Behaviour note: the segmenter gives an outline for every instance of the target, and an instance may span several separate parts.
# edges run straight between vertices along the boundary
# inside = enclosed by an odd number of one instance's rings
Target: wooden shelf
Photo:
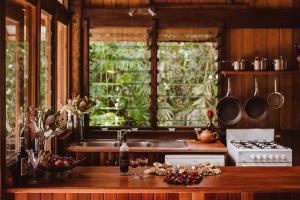
[[[296,70],[279,71],[250,71],[251,70],[247,71],[239,71],[227,70],[223,70],[222,69],[221,74],[226,75],[274,75],[278,74],[276,75],[285,74],[295,74],[300,73],[300,71]]]

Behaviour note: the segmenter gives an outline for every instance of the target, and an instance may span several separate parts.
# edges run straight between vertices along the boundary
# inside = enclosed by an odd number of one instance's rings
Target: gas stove
[[[227,129],[227,145],[229,157],[232,162],[237,166],[292,166],[292,149],[276,143],[274,141],[274,129]]]
[[[229,142],[238,149],[286,149],[288,148],[281,145],[274,143],[274,141],[260,141],[256,140],[240,141],[233,140]]]

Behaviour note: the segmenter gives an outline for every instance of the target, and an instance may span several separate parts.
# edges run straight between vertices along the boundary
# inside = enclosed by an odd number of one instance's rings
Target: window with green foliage
[[[8,159],[15,155],[17,150],[18,152],[19,138],[23,132],[24,123],[23,122],[22,108],[26,108],[27,102],[27,98],[26,90],[27,92],[28,69],[27,61],[28,47],[25,40],[24,41],[25,36],[24,31],[26,30],[24,24],[24,19],[16,19],[14,20],[7,17],[6,20],[6,92],[6,158]]]
[[[158,42],[158,85],[157,89],[158,95],[158,113],[157,111],[158,126],[202,126],[206,125],[207,121],[206,113],[209,108],[215,108],[217,101],[217,95],[218,89],[217,84],[218,78],[217,74],[218,68],[217,60],[218,56],[216,37],[216,31],[208,29],[195,29],[191,30],[173,29],[163,29],[159,31]]]
[[[150,127],[150,118],[151,76],[154,72],[151,71],[150,60],[151,56],[148,42],[150,36],[147,29],[118,29],[100,28],[98,29],[90,29],[89,58],[89,94],[91,98],[96,100],[97,104],[90,115],[90,126],[127,126]],[[213,28],[206,29],[160,29],[157,40],[158,50],[157,54],[158,58],[157,68],[158,72],[157,77],[157,126],[161,127],[178,126],[182,127],[205,126],[207,122],[206,113],[209,108],[215,108],[217,101],[218,64],[216,63],[218,57],[217,42],[217,29]]]
[[[40,54],[40,100],[40,105],[45,105],[47,109],[48,107],[49,109],[52,105],[51,99],[52,91],[51,84],[52,80],[51,73],[51,67],[52,63],[51,58],[51,17],[47,13],[43,11],[41,14],[41,25],[40,29],[41,33]]]
[[[141,31],[132,29],[125,31],[121,29],[98,29],[92,30],[90,39],[89,82],[89,93],[91,98],[96,100],[97,103],[90,115],[90,126],[122,126],[122,125],[146,127],[150,125],[150,113],[149,109],[150,103],[150,54],[147,42],[148,35],[146,30],[142,29]]]

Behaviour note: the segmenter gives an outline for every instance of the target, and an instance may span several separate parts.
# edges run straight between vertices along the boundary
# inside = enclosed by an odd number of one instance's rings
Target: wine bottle
[[[122,144],[119,150],[119,159],[120,171],[120,175],[124,175],[122,176],[128,175],[129,163],[129,147],[128,149],[126,134],[124,134],[122,138]]]
[[[25,139],[26,138],[22,137],[20,139],[20,150],[16,158],[16,167],[14,181],[14,185],[18,187],[27,185],[28,179],[28,172],[27,168],[28,164],[28,155],[25,149]]]

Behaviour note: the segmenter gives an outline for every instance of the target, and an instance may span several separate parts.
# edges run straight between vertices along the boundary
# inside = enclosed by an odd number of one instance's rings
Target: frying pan
[[[274,82],[274,92],[273,92],[268,95],[267,102],[268,100],[268,105],[274,109],[278,109],[282,107],[284,104],[285,99],[283,95],[279,92],[277,90],[277,79],[275,79]]]
[[[231,87],[230,78],[228,78],[228,87],[226,96],[221,99],[220,100],[218,103],[216,108],[217,112],[218,119],[224,124],[231,125],[236,123],[239,122],[242,116],[242,106],[239,100],[235,97],[231,96]]]
[[[250,98],[246,101],[245,107],[245,111],[249,118],[256,120],[260,120],[266,117],[268,108],[268,106],[267,102],[264,98],[257,96],[258,94],[258,86],[256,78],[255,79],[255,89],[254,96]]]

